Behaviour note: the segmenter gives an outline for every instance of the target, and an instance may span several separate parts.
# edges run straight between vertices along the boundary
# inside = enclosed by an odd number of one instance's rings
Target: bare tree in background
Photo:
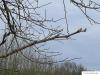
[[[66,40],[70,39],[70,37],[81,32],[85,32],[87,30],[82,28],[78,29],[72,33],[69,32],[69,30],[66,13],[67,13],[66,7],[67,3],[63,0],[62,1],[64,8],[61,9],[64,9],[65,14],[64,18],[61,18],[57,20],[49,19],[48,20],[46,10],[45,13],[45,17],[39,14],[38,10],[45,6],[45,7],[51,3],[48,3],[43,5],[39,5],[39,0],[0,0],[0,19],[1,25],[0,25],[2,29],[0,30],[1,34],[0,45],[0,58],[5,58],[14,54],[20,53],[24,56],[24,54],[22,54],[26,51],[27,53],[27,51],[32,53],[32,51],[37,53],[40,54],[39,58],[40,58],[42,54],[43,58],[48,56],[45,55],[46,51],[41,49],[41,46],[43,46],[47,43],[45,42],[56,40],[62,40],[62,39]],[[87,2],[86,4],[84,0],[78,0],[80,1],[74,0],[69,0],[69,1],[81,10],[83,14],[84,14],[91,24],[93,23],[98,24],[100,24],[100,23],[91,18],[87,13],[88,13],[87,10],[93,10],[98,12],[99,14],[100,10],[100,5],[95,2],[91,0],[88,0],[88,4]],[[66,22],[67,27],[67,31],[64,35],[63,30],[65,30],[60,28],[61,26],[54,26],[49,25],[49,22],[51,22],[55,23],[61,20],[65,20]],[[37,61],[32,59],[31,59],[27,57],[29,55],[28,53],[25,57],[30,60],[35,61]],[[29,48],[31,48],[33,49],[31,52]],[[5,49],[1,49],[4,47],[6,47]],[[13,45],[13,49],[11,48]]]

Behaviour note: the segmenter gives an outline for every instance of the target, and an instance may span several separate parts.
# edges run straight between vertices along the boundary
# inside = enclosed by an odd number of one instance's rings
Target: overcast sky
[[[86,18],[77,7],[73,6],[73,4],[68,0],[66,0],[66,7],[68,12],[67,13],[68,21],[69,25],[69,29],[71,33],[72,32],[81,27],[86,28],[87,28],[87,32],[85,33],[81,33],[76,35],[71,38],[76,40],[71,40],[65,41],[62,43],[60,43],[56,42],[51,44],[53,45],[48,45],[52,48],[50,49],[61,51],[59,52],[64,53],[60,56],[58,57],[63,58],[67,57],[71,58],[80,57],[82,58],[78,60],[75,60],[76,63],[79,63],[83,65],[89,69],[98,70],[100,70],[100,25],[90,25],[87,19]],[[64,15],[63,9],[62,9],[63,7],[62,0],[43,0],[45,1],[40,0],[41,5],[43,3],[52,2],[52,4],[47,6],[46,9],[48,14],[47,14],[49,18],[56,18],[54,19],[61,17],[65,16]],[[90,16],[93,17],[94,17],[94,19],[99,21],[100,15],[95,12],[91,11],[89,11]],[[62,25],[65,29],[66,27],[62,21],[57,23],[57,24]],[[100,1],[98,0],[92,0],[98,2]],[[84,0],[87,1],[89,0]]]
[[[65,4],[66,4],[67,16],[69,26],[69,30],[70,32],[74,32],[76,30],[81,27],[83,28],[87,28],[87,32],[78,34],[71,37],[73,38],[69,40],[63,40],[63,42],[55,42],[55,41],[51,43],[48,43],[48,46],[49,44],[51,50],[56,51],[58,51],[64,54],[61,55],[57,57],[61,58],[59,59],[63,59],[67,57],[70,58],[82,58],[78,60],[73,61],[79,64],[81,64],[87,68],[89,69],[96,70],[100,70],[100,25],[95,25],[97,24],[91,25],[90,24],[86,18],[78,8],[71,3],[70,4],[70,0],[64,0],[66,1]],[[45,4],[49,2],[53,2],[51,4],[45,7],[42,7],[41,12],[42,15],[44,15],[45,8],[47,11],[47,16],[48,18],[52,18],[56,19],[64,17],[63,4],[63,0],[39,0],[40,5]],[[99,19],[100,21],[100,14],[99,14],[95,12],[90,10],[89,13],[90,16],[96,20],[100,22]],[[64,20],[62,21],[60,21],[55,24],[58,25],[59,25],[66,30],[67,26],[66,28],[65,22]],[[98,2],[99,4],[100,0],[92,0]],[[86,2],[89,0],[85,0]]]

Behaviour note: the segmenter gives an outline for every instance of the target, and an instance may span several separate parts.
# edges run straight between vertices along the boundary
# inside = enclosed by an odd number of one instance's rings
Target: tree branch
[[[56,35],[50,38],[39,40],[37,40],[29,44],[16,49],[10,52],[0,56],[0,58],[5,58],[19,52],[27,48],[37,44],[42,43],[53,40],[61,38],[69,38],[69,37],[79,33],[82,32],[86,32],[86,29],[83,29],[81,28],[76,31],[70,34],[62,36],[58,35]]]

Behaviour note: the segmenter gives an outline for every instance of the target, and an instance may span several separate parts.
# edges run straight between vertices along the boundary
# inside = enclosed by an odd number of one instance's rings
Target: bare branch
[[[30,47],[36,44],[43,43],[48,41],[57,39],[62,38],[68,38],[72,36],[81,32],[85,32],[87,30],[85,29],[80,28],[80,29],[77,30],[77,31],[67,35],[61,36],[57,35],[50,38],[39,40],[37,40],[31,43],[20,48],[18,48],[4,55],[1,55],[0,58],[5,58],[9,56],[19,52],[25,49],[26,48]]]

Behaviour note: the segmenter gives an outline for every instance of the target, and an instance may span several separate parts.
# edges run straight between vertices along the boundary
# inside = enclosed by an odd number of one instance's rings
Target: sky
[[[83,28],[87,28],[87,32],[78,34],[71,37],[73,38],[69,40],[65,40],[62,42],[54,42],[51,44],[49,44],[50,48],[52,49],[50,50],[55,50],[60,52],[63,53],[63,54],[59,56],[60,59],[67,58],[65,57],[72,58],[79,58],[77,57],[81,58],[79,60],[75,60],[73,61],[79,64],[81,64],[87,68],[87,69],[92,70],[100,70],[100,25],[95,24],[91,25],[90,24],[89,22],[79,9],[71,3],[69,2],[71,1],[66,0],[65,5],[66,3],[67,17],[67,18],[69,26],[69,31],[72,32],[76,30],[81,27]],[[46,7],[47,13],[49,18],[54,18],[54,19],[64,16],[64,14],[62,0],[44,0],[44,2],[41,0],[40,0],[40,4],[50,2],[52,2],[52,4],[51,4]],[[88,11],[90,16],[96,20],[99,21],[100,15],[100,14],[95,12],[96,11],[89,10],[91,11]],[[65,28],[66,31],[66,26],[64,22],[61,21],[55,24],[63,25],[61,26]],[[94,0],[92,1],[99,2],[99,0],[98,0]],[[87,1],[89,0],[84,0]]]
[[[72,32],[76,31],[77,29],[82,27],[83,28],[87,28],[87,32],[83,33],[77,34],[71,37],[73,39],[58,41],[60,42],[56,41],[53,42],[49,43],[48,42],[48,46],[49,46],[51,50],[56,51],[58,51],[63,54],[59,56],[56,58],[62,59],[67,58],[71,59],[69,58],[81,58],[77,60],[74,60],[74,62],[78,63],[76,64],[81,64],[87,68],[87,69],[94,70],[100,70],[100,25],[94,24],[95,25],[90,25],[89,21],[87,19],[78,8],[71,3],[69,2],[71,1],[67,0],[65,1],[67,13],[67,18],[69,26],[69,31]],[[49,5],[44,7],[41,8],[43,9],[40,9],[42,15],[44,15],[45,8],[47,12],[47,17],[49,18],[58,19],[64,17],[63,0],[39,0],[39,4],[41,5],[45,4],[49,2],[53,2]],[[100,14],[95,12],[96,11],[89,10],[91,11],[88,11],[90,16],[96,20],[99,21],[100,15]],[[65,24],[65,23],[64,19],[63,21],[60,21],[56,23],[56,25],[60,25],[61,27],[65,29],[64,33],[66,33],[66,27],[67,28]],[[100,1],[98,0],[92,0],[98,2]],[[84,0],[87,2],[88,2],[88,0]]]

